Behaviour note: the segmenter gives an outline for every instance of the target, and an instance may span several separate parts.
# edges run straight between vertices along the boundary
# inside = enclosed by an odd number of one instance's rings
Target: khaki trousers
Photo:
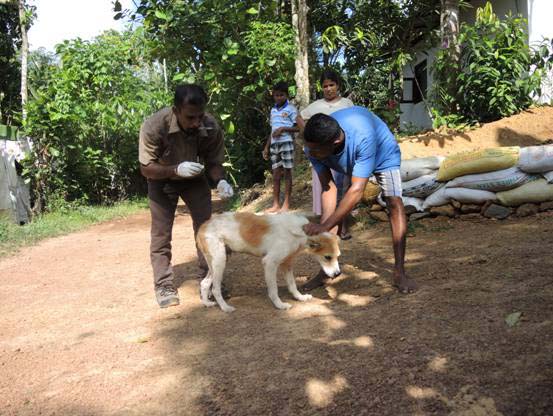
[[[179,197],[183,200],[190,211],[193,223],[194,239],[200,226],[210,218],[212,210],[211,199],[211,191],[206,178],[203,174],[200,178],[180,180],[148,180],[148,195],[151,214],[151,237],[150,254],[153,271],[155,287],[166,286],[172,286],[174,277],[171,263],[172,255],[171,250],[172,232],[177,204]],[[198,264],[203,273],[207,272],[208,268],[204,257],[196,245],[198,257]]]

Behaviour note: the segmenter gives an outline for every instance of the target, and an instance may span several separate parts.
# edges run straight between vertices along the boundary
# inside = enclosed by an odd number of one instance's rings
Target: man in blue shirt
[[[335,112],[331,115],[316,114],[307,123],[304,130],[305,152],[319,176],[323,188],[321,224],[310,223],[303,227],[307,235],[312,235],[331,230],[352,210],[361,199],[369,177],[375,176],[382,190],[382,195],[387,205],[391,225],[395,260],[394,275],[394,284],[401,293],[410,293],[415,291],[417,287],[416,283],[407,277],[404,269],[407,223],[404,207],[401,197],[402,193],[400,171],[401,155],[399,147],[393,135],[384,122],[365,108],[355,106]],[[351,177],[351,185],[337,207],[337,190],[331,174],[330,169],[341,172]],[[308,290],[323,285],[327,277],[322,270],[308,282],[303,288]]]

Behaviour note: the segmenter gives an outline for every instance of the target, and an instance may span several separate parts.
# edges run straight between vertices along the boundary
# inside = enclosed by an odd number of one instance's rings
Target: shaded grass
[[[8,218],[0,216],[0,257],[12,254],[22,247],[32,245],[44,239],[61,235],[80,230],[92,224],[119,218],[123,218],[147,208],[148,203],[146,198],[125,201],[109,206],[79,206],[61,209],[35,217],[31,223],[21,226],[14,223]]]

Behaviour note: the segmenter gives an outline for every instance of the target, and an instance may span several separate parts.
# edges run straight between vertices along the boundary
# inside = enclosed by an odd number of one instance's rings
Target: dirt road
[[[94,226],[82,232],[45,241],[0,262],[0,415],[412,415],[441,414],[478,415],[553,415],[553,299],[551,241],[553,218],[551,214],[502,222],[479,219],[421,221],[409,239],[408,271],[422,286],[417,295],[399,296],[389,285],[393,259],[387,224],[377,224],[355,232],[354,239],[342,244],[344,274],[325,289],[314,291],[316,299],[304,304],[291,300],[284,287],[280,287],[283,298],[294,303],[291,311],[275,310],[266,296],[259,260],[237,254],[232,256],[225,276],[233,282],[231,304],[238,308],[232,315],[200,306],[196,282],[192,277],[195,267],[190,217],[181,213],[177,218],[174,239],[174,265],[180,284],[181,306],[160,311],[154,301],[148,252],[150,216],[145,212],[127,219]],[[313,260],[302,257],[295,268],[300,281],[317,270]],[[513,312],[523,313],[517,325],[510,327],[504,319]]]

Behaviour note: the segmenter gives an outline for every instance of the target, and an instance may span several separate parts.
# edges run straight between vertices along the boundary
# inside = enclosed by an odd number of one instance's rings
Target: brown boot
[[[325,284],[329,279],[329,278],[322,269],[318,272],[318,273],[307,281],[304,285],[300,287],[300,290],[306,291],[310,291],[316,289],[316,288],[324,286]]]

